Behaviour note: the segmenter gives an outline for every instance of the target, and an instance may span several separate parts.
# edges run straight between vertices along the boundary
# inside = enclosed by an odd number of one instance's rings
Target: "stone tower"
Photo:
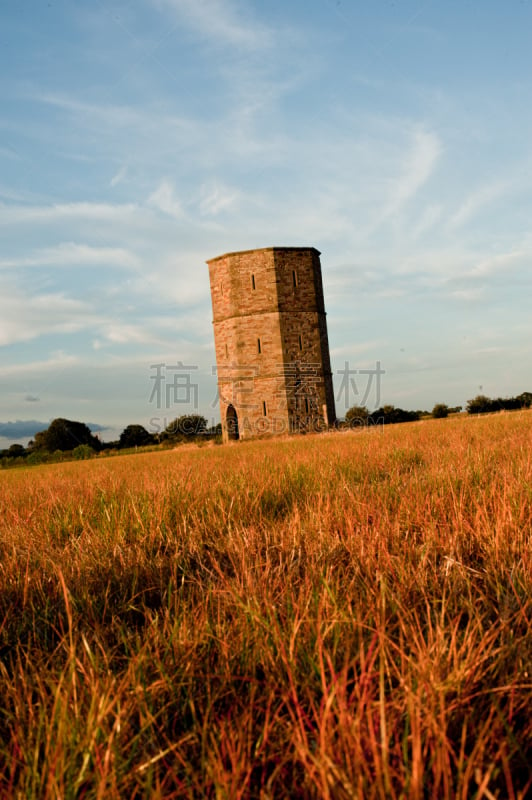
[[[261,435],[324,430],[336,421],[319,251],[313,248],[271,247],[227,254],[208,260],[210,278],[220,409],[224,441]]]

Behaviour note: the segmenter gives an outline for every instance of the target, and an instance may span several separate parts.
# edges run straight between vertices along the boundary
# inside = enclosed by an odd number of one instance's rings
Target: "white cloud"
[[[22,288],[3,282],[0,293],[0,347],[19,342],[26,342],[48,334],[71,334],[85,328],[96,320],[96,316],[85,302],[72,298],[61,292],[31,295]]]
[[[72,367],[80,363],[79,357],[59,351],[51,355],[51,357],[36,361],[4,365],[0,369],[0,376],[2,379],[10,377],[28,376],[28,379],[33,379],[43,373],[48,373]]]
[[[501,197],[515,185],[510,184],[506,181],[499,181],[484,186],[474,191],[464,200],[450,219],[448,225],[450,229],[456,229],[462,227],[481,211]]]
[[[118,185],[124,180],[126,176],[128,171],[128,167],[124,164],[112,178],[109,185],[113,188]]]
[[[249,51],[255,51],[270,45],[272,38],[271,31],[265,26],[259,23],[245,20],[241,10],[236,8],[235,4],[226,0],[155,0],[156,6],[169,8],[197,34],[218,44],[240,48]]]
[[[169,180],[163,180],[158,187],[149,197],[147,201],[148,205],[157,209],[167,215],[176,219],[183,217],[183,211],[180,203],[175,195],[173,186]]]
[[[95,247],[90,245],[71,242],[63,242],[56,246],[35,251],[32,255],[11,259],[0,259],[0,268],[6,269],[23,267],[54,266],[58,267],[102,265],[135,269],[139,267],[139,260],[137,256],[126,249],[117,247]]]
[[[49,205],[12,205],[0,204],[0,225],[9,225],[29,223],[73,220],[108,221],[112,222],[125,219],[132,221],[134,216],[138,211],[138,205],[132,203],[115,205],[105,203],[73,202]]]
[[[475,288],[459,289],[455,290],[450,293],[451,297],[461,301],[470,302],[482,300],[485,295],[485,289],[481,287],[477,287]]]
[[[403,208],[419,191],[427,182],[433,173],[442,151],[442,146],[438,137],[433,133],[421,128],[415,129],[409,143],[407,151],[404,155],[404,166],[400,171],[400,175],[391,181],[389,194],[380,222],[399,213]]]
[[[103,325],[101,329],[101,334],[103,338],[112,343],[121,345],[134,343],[138,344],[164,346],[168,344],[166,340],[154,335],[154,328],[136,324],[130,324],[122,322],[114,322]]]
[[[418,220],[413,225],[410,230],[410,238],[415,241],[434,228],[439,221],[441,220],[443,211],[442,206],[438,204],[431,204],[424,210]]]
[[[200,211],[203,215],[214,216],[223,211],[226,211],[234,207],[239,193],[234,189],[225,186],[216,182],[204,185],[201,190]]]
[[[182,114],[165,112],[168,105],[156,92],[143,100],[141,106],[91,102],[63,93],[44,92],[30,97],[33,101],[64,112],[63,125],[54,125],[53,134],[55,143],[63,137],[63,146],[73,159],[83,158],[80,152],[80,142],[86,143],[88,133],[93,132],[97,147],[92,142],[87,146],[93,160],[97,152],[106,159],[111,156],[114,164],[118,160],[143,166],[144,171],[155,163],[164,163],[170,154],[175,157],[176,152],[196,152],[201,149],[205,150],[211,141],[212,129],[200,121]],[[120,170],[114,177],[124,178]]]
[[[532,251],[526,252],[519,250],[510,252],[498,254],[484,259],[477,263],[470,272],[470,276],[475,277],[486,276],[513,268],[520,262],[528,266],[532,260]]]
[[[46,92],[33,97],[37,102],[58,108],[69,113],[91,121],[94,126],[100,126],[120,128],[126,128],[134,130],[140,121],[146,121],[146,116],[139,110],[127,105],[89,103],[76,97],[56,92]]]

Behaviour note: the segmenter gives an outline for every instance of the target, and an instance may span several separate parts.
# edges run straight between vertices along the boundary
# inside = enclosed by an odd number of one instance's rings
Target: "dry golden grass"
[[[211,797],[216,798],[497,798],[524,799],[532,788],[531,641],[532,411],[477,418],[460,418],[344,433],[67,463],[0,472],[0,796],[33,798]]]

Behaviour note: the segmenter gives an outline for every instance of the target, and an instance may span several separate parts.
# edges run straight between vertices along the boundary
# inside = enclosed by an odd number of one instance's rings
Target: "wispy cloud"
[[[161,109],[161,98],[158,96],[146,98],[144,105],[130,105],[100,101],[98,104],[64,92],[43,92],[31,95],[33,101],[61,110],[90,130],[97,129],[101,135],[105,132],[112,133],[116,139],[117,132],[127,132],[128,138],[126,142],[121,138],[120,143],[123,152],[124,146],[131,140],[141,139],[145,142],[148,138],[152,142],[160,141],[162,134],[175,144],[180,141],[197,143],[199,125],[197,120],[184,114],[170,113]],[[121,154],[118,150],[117,157]]]
[[[433,173],[442,151],[442,145],[439,137],[435,134],[422,128],[416,128],[410,138],[408,148],[404,154],[404,165],[400,169],[398,176],[391,180],[388,197],[379,220],[379,224],[402,211],[403,207],[412,199],[427,182]]]
[[[432,204],[423,210],[420,216],[410,229],[410,237],[412,241],[416,241],[433,229],[441,221],[443,213],[443,207],[439,204]]]
[[[100,328],[101,336],[109,342],[116,344],[140,344],[144,346],[155,346],[160,347],[169,344],[166,340],[156,335],[154,327],[122,322],[109,322]]]
[[[11,377],[26,376],[32,380],[42,374],[56,373],[62,370],[73,367],[81,363],[80,357],[60,351],[47,358],[36,361],[27,361],[23,363],[5,364],[0,368],[0,378],[4,379]]]
[[[470,287],[472,288],[456,289],[450,292],[450,296],[455,299],[468,303],[481,301],[485,296],[485,289],[481,287]]]
[[[63,293],[44,294],[29,296],[19,288],[7,287],[0,293],[0,346],[31,340],[48,333],[56,333],[67,334],[82,330],[94,318],[94,314],[84,302],[67,296]]]
[[[480,187],[466,197],[449,219],[448,227],[454,230],[462,227],[468,223],[471,219],[490,205],[500,199],[506,193],[516,188],[514,183],[503,180]]]
[[[472,268],[469,274],[472,277],[483,277],[502,272],[507,272],[520,264],[528,268],[532,260],[532,250],[525,252],[520,250],[498,254],[481,260]]]
[[[117,204],[82,202],[73,202],[48,205],[12,205],[0,204],[0,226],[37,222],[63,221],[77,219],[96,221],[114,221],[125,218],[132,220],[133,215],[138,211],[138,207],[135,203]]]
[[[97,247],[86,244],[80,244],[72,242],[65,242],[53,247],[39,250],[28,256],[24,256],[13,259],[0,259],[0,269],[11,269],[25,267],[37,267],[41,266],[56,267],[87,266],[102,265],[135,269],[139,267],[139,260],[136,255],[124,248],[116,247]]]
[[[254,51],[268,46],[272,40],[272,33],[268,27],[255,21],[245,19],[241,7],[237,10],[236,5],[228,0],[154,0],[155,5],[161,8],[166,8],[176,14],[199,36],[214,42],[219,45],[236,47],[249,51]]]
[[[128,171],[128,167],[124,164],[115,174],[112,178],[109,185],[113,188],[123,182],[126,176]]]
[[[165,178],[160,184],[156,190],[150,195],[147,201],[148,205],[155,208],[169,216],[177,219],[183,216],[183,212],[181,204],[175,195],[174,187],[170,181]]]
[[[202,185],[199,206],[201,214],[209,216],[214,216],[223,211],[226,211],[234,207],[239,194],[237,190],[223,185],[216,181]]]

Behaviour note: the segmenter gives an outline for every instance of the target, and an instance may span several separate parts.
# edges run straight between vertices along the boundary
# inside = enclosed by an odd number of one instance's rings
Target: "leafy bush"
[[[499,411],[504,410],[517,410],[523,408],[529,408],[532,400],[532,393],[524,392],[516,397],[504,398],[500,398],[492,399],[484,395],[478,395],[467,402],[467,412],[470,414],[479,414]]]
[[[207,427],[207,422],[206,418],[200,415],[183,415],[170,423],[166,428],[161,438],[163,439],[182,438],[186,438],[204,434]]]
[[[121,448],[128,448],[140,446],[145,446],[153,443],[153,436],[141,425],[137,424],[133,424],[127,426],[120,435],[118,447]]]
[[[100,449],[100,442],[91,432],[88,426],[83,423],[62,418],[58,418],[53,420],[48,429],[37,433],[33,445],[33,450],[44,450],[51,453],[57,450],[68,451],[73,449],[80,445],[88,445],[95,450]]]
[[[392,405],[386,405],[371,413],[367,421],[373,424],[394,424],[404,422],[409,422],[418,420],[419,416],[417,411],[410,411],[398,408]]]
[[[368,409],[364,406],[352,406],[347,412],[345,416],[346,421],[350,427],[355,427],[361,425],[367,425],[368,421],[369,414]]]
[[[45,455],[47,455],[37,451],[29,454],[25,460],[28,465],[37,465],[43,463],[45,460]],[[22,459],[17,459],[17,461],[22,461]]]
[[[72,452],[72,457],[76,460],[83,460],[91,458],[96,452],[88,445],[84,444],[75,448]]]

